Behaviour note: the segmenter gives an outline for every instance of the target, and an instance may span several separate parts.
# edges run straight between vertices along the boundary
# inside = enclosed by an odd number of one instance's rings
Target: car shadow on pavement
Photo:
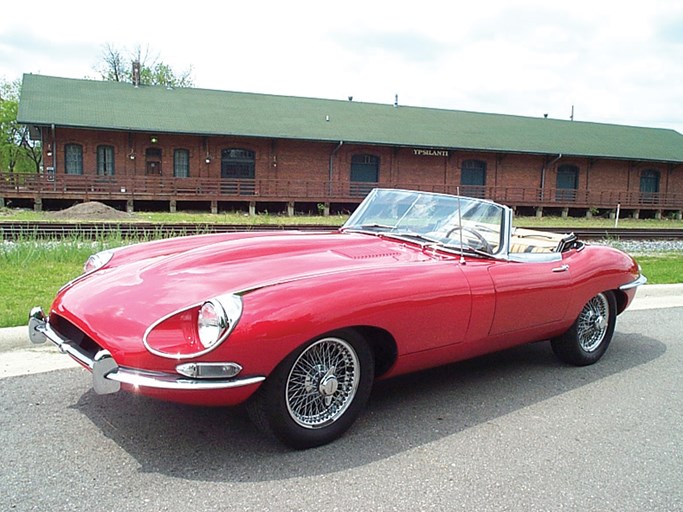
[[[531,344],[475,359],[376,383],[367,409],[347,434],[329,445],[303,451],[293,451],[264,436],[253,427],[242,408],[207,408],[172,404],[124,393],[100,396],[88,390],[73,407],[88,418],[98,429],[137,461],[141,472],[153,472],[187,480],[247,482],[269,481],[329,474],[372,463],[462,432],[500,417],[645,364],[666,353],[666,344],[642,335],[617,332],[605,357],[596,365],[580,368],[563,365],[556,360],[548,343]]]

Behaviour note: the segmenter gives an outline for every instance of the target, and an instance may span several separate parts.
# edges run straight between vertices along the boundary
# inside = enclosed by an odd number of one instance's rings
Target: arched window
[[[97,147],[97,175],[112,176],[115,174],[115,165],[114,147],[107,145],[101,145]]]
[[[185,178],[189,177],[189,150],[185,149],[174,149],[174,177]]]
[[[375,186],[379,180],[379,171],[380,159],[376,156],[368,154],[357,154],[352,156],[351,160],[350,179],[350,194],[353,196],[366,196]]]
[[[579,170],[577,166],[568,164],[564,164],[559,166],[557,170],[556,193],[556,201],[576,201],[576,191],[578,187],[578,178]]]
[[[472,159],[462,161],[461,178],[460,183],[461,189],[460,191],[461,195],[480,198],[485,198],[486,172],[487,165],[485,161]]]
[[[640,181],[641,202],[651,204],[656,202],[660,189],[660,171],[653,169],[646,169],[641,172]]]
[[[64,146],[65,164],[65,173],[72,175],[83,175],[83,147],[79,144],[67,144]]]
[[[222,193],[233,195],[253,195],[255,192],[255,152],[250,150],[237,148],[226,148],[221,151],[221,178],[225,180],[221,187]]]

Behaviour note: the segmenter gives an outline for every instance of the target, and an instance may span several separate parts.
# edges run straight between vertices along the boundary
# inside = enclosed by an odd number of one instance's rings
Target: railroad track
[[[335,226],[323,225],[296,225],[292,224],[274,225],[203,224],[175,223],[148,223],[140,222],[130,223],[108,222],[59,223],[48,222],[12,221],[10,222],[0,222],[0,235],[3,240],[77,238],[88,239],[98,239],[114,234],[123,238],[134,238],[145,239],[225,232],[237,232],[263,230],[275,231],[280,230],[324,231],[334,230]],[[580,228],[572,229],[552,228],[532,228],[540,231],[563,232],[573,232],[585,240],[615,239],[624,240],[683,240],[683,229],[593,228]]]

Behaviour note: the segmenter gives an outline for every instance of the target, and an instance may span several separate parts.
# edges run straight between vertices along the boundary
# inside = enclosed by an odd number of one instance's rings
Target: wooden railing
[[[683,210],[683,194],[643,193],[636,191],[544,189],[529,187],[484,187],[405,182],[387,183],[370,183],[306,180],[285,180],[189,178],[135,176],[58,175],[50,174],[14,174],[0,173],[0,198],[24,198],[100,200],[128,200],[235,201],[358,202],[375,186],[464,195],[489,199],[512,206],[540,206],[570,208],[616,208],[617,204],[624,208],[666,209]]]

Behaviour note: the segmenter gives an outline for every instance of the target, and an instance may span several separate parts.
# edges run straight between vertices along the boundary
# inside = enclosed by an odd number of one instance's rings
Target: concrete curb
[[[37,346],[31,343],[28,337],[28,326],[21,326],[19,327],[4,328],[0,329],[0,352],[4,352],[19,349],[26,349]]]
[[[660,309],[664,308],[679,307],[683,307],[683,284],[673,284],[671,285],[649,285],[641,286],[638,290],[634,301],[628,310]],[[8,351],[34,348],[34,349],[46,347],[53,349],[53,344],[39,345],[33,345],[28,338],[28,330],[27,326],[21,326],[17,327],[5,328],[0,329],[0,352],[8,352]]]
[[[636,300],[655,297],[683,297],[683,283],[679,284],[659,285],[646,285],[639,287],[636,296]]]

